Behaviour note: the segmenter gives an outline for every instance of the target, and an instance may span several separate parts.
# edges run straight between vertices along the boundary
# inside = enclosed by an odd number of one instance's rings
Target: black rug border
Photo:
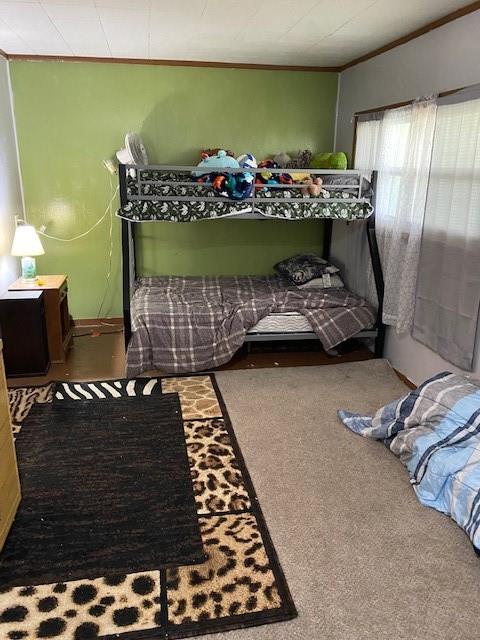
[[[278,575],[272,567],[277,583],[277,587],[280,586],[283,593],[280,594],[284,602],[289,605],[289,609],[294,615],[294,617],[298,615],[286,578],[273,542],[252,480],[240,446],[237,439],[228,411],[214,373],[210,373],[210,377],[217,396],[224,419],[227,430],[231,439],[236,459],[241,468],[242,476],[251,500],[251,510],[255,516],[259,525],[266,550],[269,558],[275,563]]]
[[[282,605],[276,608],[258,612],[248,613],[211,620],[193,622],[176,625],[169,623],[149,629],[124,632],[101,636],[99,640],[165,640],[170,638],[174,640],[255,627],[266,624],[289,621],[297,617],[298,613],[276,550],[274,545],[249,472],[234,430],[232,422],[216,378],[215,372],[207,371],[185,374],[172,374],[153,376],[120,377],[94,380],[53,380],[47,383],[36,385],[22,385],[39,388],[53,384],[54,395],[58,384],[86,384],[98,382],[111,382],[129,380],[161,379],[193,377],[208,377],[215,392],[220,409],[220,415],[206,418],[182,418],[182,422],[201,420],[223,419],[225,427],[231,440],[232,446],[245,486],[250,498],[251,508],[243,513],[250,513],[255,517],[277,586]],[[165,577],[165,571],[160,568],[160,593],[167,592],[162,581]],[[198,517],[222,517],[225,513],[198,514]],[[161,611],[162,621],[168,618],[168,610],[163,605]],[[63,402],[72,403],[78,400],[67,399]],[[10,387],[14,390],[22,387]],[[173,392],[178,396],[178,392]]]

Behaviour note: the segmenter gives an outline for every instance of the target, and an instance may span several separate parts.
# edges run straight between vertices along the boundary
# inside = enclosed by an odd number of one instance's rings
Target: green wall
[[[138,131],[143,137],[152,162],[164,164],[196,164],[200,148],[224,146],[237,153],[251,152],[258,158],[284,150],[294,152],[302,147],[322,152],[333,147],[337,74],[325,73],[156,66],[146,65],[43,61],[12,61],[11,71],[27,217],[37,228],[44,224],[49,235],[66,238],[85,232],[104,212],[116,183],[101,165],[121,147],[125,131]],[[202,274],[269,273],[274,262],[299,250],[320,248],[322,232],[319,222],[245,221],[224,220],[185,224],[141,223],[139,265],[143,273]],[[67,273],[70,281],[70,304],[73,317],[96,317],[106,289],[106,276],[109,266],[109,216],[90,235],[70,243],[43,238],[46,254],[38,259],[40,273]],[[112,276],[100,316],[121,315],[120,250],[120,221],[113,218]]]

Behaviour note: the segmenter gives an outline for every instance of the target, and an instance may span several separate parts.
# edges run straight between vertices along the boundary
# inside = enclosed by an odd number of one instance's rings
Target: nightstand
[[[3,355],[6,374],[8,377],[41,376],[46,374],[50,366],[45,318],[44,291],[7,291],[0,295],[0,334],[3,339]]]
[[[23,291],[27,290],[44,292],[45,313],[50,361],[54,363],[61,363],[66,361],[68,348],[70,347],[73,336],[73,323],[68,308],[68,290],[67,275],[46,275],[38,276],[36,284],[24,284],[20,278],[9,287],[9,291]]]

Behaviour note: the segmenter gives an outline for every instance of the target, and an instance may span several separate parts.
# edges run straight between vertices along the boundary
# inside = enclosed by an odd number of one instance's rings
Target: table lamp
[[[22,281],[27,284],[33,284],[36,280],[36,264],[34,256],[42,255],[45,253],[39,237],[35,229],[32,225],[24,224],[19,224],[16,228],[11,250],[11,255],[16,256],[21,256],[22,274]]]

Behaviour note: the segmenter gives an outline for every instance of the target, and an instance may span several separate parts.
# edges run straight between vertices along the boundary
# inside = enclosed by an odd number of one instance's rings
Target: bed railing
[[[272,192],[286,190],[292,191],[305,189],[308,185],[301,182],[294,182],[290,184],[272,183],[263,183],[255,184],[251,195],[245,198],[237,199],[216,195],[211,192],[195,196],[189,195],[177,195],[147,194],[148,187],[156,186],[205,188],[211,187],[212,183],[209,179],[209,174],[205,174],[202,181],[192,174],[202,170],[197,166],[159,165],[121,165],[119,167],[120,195],[121,205],[125,206],[130,202],[170,202],[227,202],[239,204],[249,204],[254,208],[256,204],[261,205],[267,203],[285,203],[285,198],[265,195],[265,191]],[[275,175],[290,174],[307,174],[314,177],[333,176],[358,177],[358,182],[351,184],[323,184],[321,188],[326,191],[341,191],[348,190],[348,198],[304,195],[297,200],[312,203],[340,203],[346,201],[350,204],[371,202],[371,198],[363,196],[365,184],[369,182],[370,176],[359,170],[333,170],[302,168],[219,168],[217,172],[213,171],[210,173],[227,174],[251,174],[255,183],[255,176],[267,173]],[[190,180],[152,179],[148,177],[154,172],[161,174],[189,174]],[[131,193],[133,188],[136,193]]]

